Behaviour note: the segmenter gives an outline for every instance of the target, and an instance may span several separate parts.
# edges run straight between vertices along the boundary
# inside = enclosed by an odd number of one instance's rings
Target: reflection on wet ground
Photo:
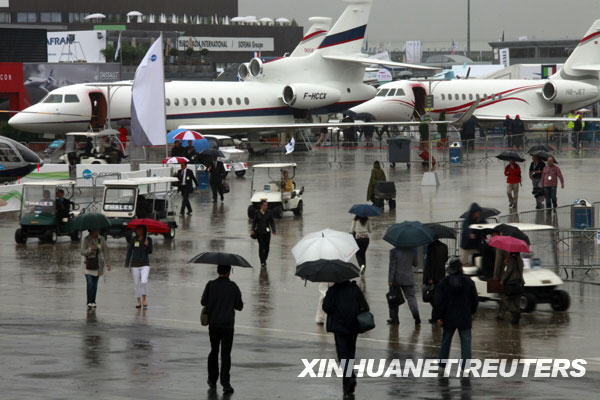
[[[0,303],[0,363],[2,398],[134,398],[155,399],[222,398],[207,394],[205,366],[209,347],[206,329],[199,325],[200,297],[207,280],[215,276],[214,266],[186,264],[193,255],[204,250],[237,252],[258,266],[258,244],[250,238],[246,210],[249,200],[250,176],[242,179],[230,178],[232,190],[223,203],[213,204],[206,192],[193,198],[194,214],[181,220],[176,239],[171,244],[158,237],[151,263],[148,310],[136,310],[130,274],[123,266],[126,247],[124,240],[108,239],[113,270],[100,279],[97,312],[87,312],[85,305],[85,283],[80,265],[79,246],[62,237],[54,247],[31,239],[26,246],[16,246],[12,240],[17,220],[3,219],[0,226]],[[387,158],[376,150],[342,151],[320,150],[312,154],[295,154],[288,159],[299,163],[295,183],[305,187],[303,217],[286,216],[278,222],[278,234],[272,238],[268,268],[235,269],[232,278],[240,285],[245,301],[244,311],[238,313],[233,355],[232,381],[238,398],[324,399],[340,397],[341,383],[336,379],[299,379],[302,358],[335,358],[333,339],[314,320],[318,297],[317,284],[305,284],[295,276],[291,248],[304,234],[327,227],[344,231],[350,230],[351,218],[347,211],[353,203],[364,203],[371,162]],[[573,303],[568,313],[554,313],[548,305],[540,305],[535,313],[524,315],[518,328],[495,320],[496,303],[482,303],[473,326],[473,357],[512,358],[587,358],[588,373],[583,379],[470,379],[360,378],[356,398],[490,398],[522,397],[539,398],[592,398],[600,367],[600,352],[596,332],[600,317],[600,289],[594,285],[567,283]],[[386,326],[387,307],[385,299],[389,245],[381,240],[386,227],[395,221],[410,220],[433,221],[456,219],[472,201],[507,211],[502,163],[494,162],[438,171],[440,188],[421,188],[421,168],[385,168],[389,178],[395,180],[398,191],[398,209],[373,220],[374,231],[367,255],[368,265],[365,278],[359,281],[375,315],[377,327],[358,340],[359,358],[397,358],[436,357],[442,331],[426,323],[416,328],[405,305],[401,309],[400,327]],[[582,197],[600,201],[600,190],[595,183],[600,160],[572,160],[562,157],[561,164],[568,188],[558,193],[561,204]],[[519,205],[531,209],[534,204],[525,181]],[[427,321],[431,307],[419,301],[422,320]],[[459,346],[456,338],[452,352],[457,357]]]

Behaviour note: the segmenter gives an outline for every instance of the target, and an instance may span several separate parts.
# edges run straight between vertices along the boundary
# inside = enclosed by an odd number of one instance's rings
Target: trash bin
[[[374,196],[373,203],[378,207],[383,210],[384,206],[384,201],[387,200],[390,209],[396,209],[396,190],[394,181],[389,181],[385,182],[381,181],[376,183],[374,189]]]
[[[592,203],[584,199],[577,199],[571,207],[571,223],[572,228],[577,229],[585,229],[594,227],[594,209]]]
[[[410,160],[410,145],[411,141],[409,137],[396,137],[387,139],[388,149],[388,155],[389,161],[391,166],[395,166],[395,163],[407,163],[409,166]]]
[[[461,147],[462,147],[460,142],[453,142],[449,147],[449,159],[451,164],[457,164],[461,162]]]
[[[201,190],[205,190],[209,189],[209,173],[206,169],[206,167],[202,164],[196,166],[196,172],[198,184],[198,189]]]

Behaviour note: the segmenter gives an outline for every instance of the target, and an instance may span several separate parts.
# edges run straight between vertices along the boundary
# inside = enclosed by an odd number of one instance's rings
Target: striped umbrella
[[[189,159],[185,157],[170,157],[162,160],[162,163],[165,164],[181,164],[186,163],[186,165],[189,161]]]
[[[193,131],[189,130],[185,130],[174,135],[173,139],[176,140],[197,140],[204,139],[204,138],[200,133]]]

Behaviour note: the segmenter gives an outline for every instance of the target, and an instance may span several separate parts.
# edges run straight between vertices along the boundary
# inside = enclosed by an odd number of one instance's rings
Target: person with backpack
[[[135,235],[130,240],[125,262],[125,266],[131,269],[134,285],[134,291],[137,301],[136,308],[144,307],[145,310],[148,307],[147,300],[147,287],[150,268],[149,257],[153,250],[153,245],[152,240],[147,234],[146,226],[140,225],[136,227]]]
[[[105,265],[108,272],[112,269],[108,261],[108,251],[105,239],[99,234],[98,230],[90,229],[88,235],[82,240],[81,247],[82,264],[84,273],[86,280],[87,305],[88,309],[96,309],[96,297],[99,277],[103,275]]]

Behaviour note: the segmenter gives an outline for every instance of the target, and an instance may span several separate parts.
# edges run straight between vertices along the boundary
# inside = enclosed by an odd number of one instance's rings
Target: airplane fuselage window
[[[224,105],[224,101],[223,98],[219,98],[219,105],[222,105],[220,106]]]
[[[210,105],[214,106],[215,104],[215,100],[216,99],[212,98],[210,100]]]
[[[236,103],[237,105],[241,105],[241,99],[238,97],[236,97]]]
[[[459,95],[457,94],[455,94],[455,100],[459,100]]]
[[[227,100],[228,105],[232,105],[233,103],[232,98],[228,97]]]
[[[469,94],[469,100],[473,100],[473,95],[471,94]]]
[[[464,94],[462,94],[462,100],[466,100],[466,95]]]
[[[480,99],[480,95],[478,94],[476,94],[476,100],[479,100]]]
[[[171,101],[170,98],[166,98],[166,101],[165,99],[166,106],[170,106],[171,105]]]
[[[443,94],[441,94],[441,100],[445,100],[445,95]]]
[[[204,106],[206,105],[206,100],[205,98],[201,98],[201,105]]]
[[[245,105],[249,105],[250,103],[249,98],[247,97],[245,97],[244,100]]]
[[[396,89],[392,89],[388,92],[387,96],[395,96],[396,92]]]
[[[78,103],[79,101],[79,99],[77,95],[73,94],[69,94],[65,95],[65,103]]]
[[[175,106],[179,106],[179,99],[177,98],[174,99],[174,104]]]
[[[390,89],[381,89],[377,94],[377,96],[386,96],[389,90]]]
[[[50,94],[41,102],[46,103],[62,103],[63,99],[63,95],[57,94]]]
[[[452,99],[452,94],[448,94],[448,100],[451,101]]]
[[[484,93],[483,95],[483,99],[486,100],[488,96],[486,96],[488,95]]]
[[[192,98],[192,105],[195,106],[197,105],[197,100],[196,98]]]
[[[187,98],[183,98],[183,104],[184,106],[188,106],[188,100]]]

